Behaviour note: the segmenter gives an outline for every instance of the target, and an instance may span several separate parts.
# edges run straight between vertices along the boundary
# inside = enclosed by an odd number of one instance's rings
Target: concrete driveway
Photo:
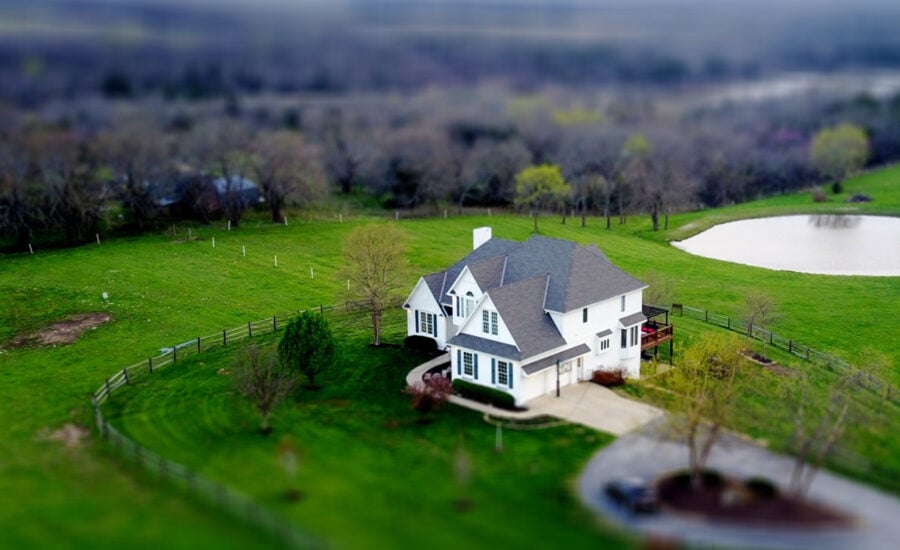
[[[579,478],[577,488],[582,500],[605,518],[627,529],[661,538],[680,541],[689,546],[714,547],[814,549],[821,550],[857,549],[892,549],[900,547],[900,500],[875,489],[825,471],[819,472],[810,489],[809,497],[849,512],[858,519],[856,527],[823,529],[755,528],[723,523],[713,523],[683,515],[664,513],[651,516],[632,516],[613,505],[601,490],[609,480],[636,475],[650,481],[663,473],[685,468],[688,452],[683,442],[667,440],[662,420],[621,437],[594,455]],[[793,458],[772,452],[730,434],[711,452],[710,467],[739,478],[761,476],[771,479],[783,487],[787,485],[793,465]]]
[[[560,418],[619,436],[644,425],[662,416],[661,410],[649,405],[622,397],[609,389],[590,382],[583,382],[561,388],[560,397],[554,394],[542,396],[528,402],[528,410]]]
[[[618,436],[640,427],[662,416],[663,412],[655,407],[625,398],[606,388],[590,382],[583,382],[563,387],[558,398],[555,394],[542,396],[527,402],[527,411],[508,411],[457,396],[451,396],[450,401],[455,404],[500,418],[524,419],[547,415],[583,425]],[[444,354],[411,370],[406,379],[408,385],[420,383],[425,372],[432,367],[449,362],[449,355]]]

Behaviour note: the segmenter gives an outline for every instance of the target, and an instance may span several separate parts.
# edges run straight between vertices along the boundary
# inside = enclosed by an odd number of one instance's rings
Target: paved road
[[[666,513],[636,518],[618,509],[603,495],[602,488],[610,479],[634,475],[651,480],[661,473],[684,468],[687,460],[687,450],[683,443],[663,440],[659,428],[666,421],[660,420],[641,430],[624,435],[597,453],[590,461],[578,481],[578,491],[583,501],[611,521],[628,529],[663,538],[681,540],[693,545],[762,548],[884,550],[900,548],[900,500],[879,491],[826,472],[819,472],[810,490],[811,497],[851,513],[860,519],[856,528],[819,530],[759,529],[710,523],[705,521]],[[710,467],[741,478],[759,475],[769,478],[783,486],[787,483],[793,463],[791,458],[776,454],[734,437],[728,437],[724,444],[716,447],[710,458]]]

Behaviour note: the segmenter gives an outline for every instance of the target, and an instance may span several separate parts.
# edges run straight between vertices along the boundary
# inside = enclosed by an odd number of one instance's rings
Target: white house
[[[473,251],[447,270],[421,277],[404,304],[408,318],[408,334],[433,338],[439,348],[450,351],[452,376],[511,393],[519,405],[537,396],[556,391],[558,365],[560,386],[590,379],[595,370],[622,370],[629,377],[639,377],[643,324],[647,319],[642,311],[642,293],[646,285],[613,265],[595,245],[584,246],[573,242],[536,236],[523,243],[491,237],[491,228],[478,228],[473,233]]]

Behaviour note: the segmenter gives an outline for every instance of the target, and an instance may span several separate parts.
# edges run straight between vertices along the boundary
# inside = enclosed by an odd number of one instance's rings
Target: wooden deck
[[[665,342],[673,340],[674,336],[673,326],[669,325],[654,323],[649,323],[644,326],[652,329],[652,332],[642,332],[641,349],[643,351],[650,348],[655,347]]]

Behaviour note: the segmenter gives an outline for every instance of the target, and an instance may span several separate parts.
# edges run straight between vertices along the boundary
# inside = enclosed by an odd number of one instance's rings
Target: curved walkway
[[[562,387],[559,398],[552,394],[542,396],[528,402],[528,409],[524,411],[510,411],[494,407],[454,395],[449,398],[451,403],[500,418],[525,419],[548,415],[616,435],[621,435],[637,428],[661,416],[663,411],[652,406],[622,397],[607,388],[588,382]],[[406,381],[409,386],[423,381],[422,377],[426,371],[436,366],[449,362],[449,354],[444,354],[415,368],[408,373]]]
[[[701,519],[666,513],[650,516],[634,517],[614,506],[603,493],[602,487],[611,479],[632,476],[652,479],[663,473],[684,468],[687,458],[687,449],[683,443],[665,439],[664,421],[657,421],[640,430],[621,437],[594,455],[577,481],[577,489],[583,502],[612,522],[627,529],[660,538],[684,541],[691,545],[761,548],[886,550],[896,548],[900,537],[900,500],[877,490],[821,470],[814,480],[809,494],[814,499],[844,510],[858,517],[858,526],[848,529],[824,529],[754,528],[724,524],[714,524]],[[788,482],[793,464],[793,458],[769,451],[740,438],[729,435],[713,449],[709,463],[710,467],[737,477],[764,476],[784,487]]]

